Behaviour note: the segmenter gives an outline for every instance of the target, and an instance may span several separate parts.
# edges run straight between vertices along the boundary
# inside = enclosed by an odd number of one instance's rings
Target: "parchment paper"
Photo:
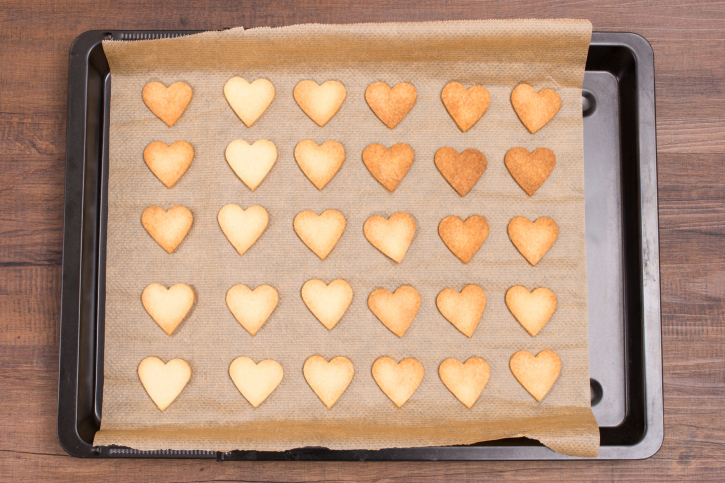
[[[592,24],[579,20],[491,20],[483,21],[296,26],[210,32],[183,38],[130,42],[104,41],[112,75],[103,405],[102,424],[93,444],[130,446],[137,449],[280,450],[309,446],[355,449],[463,444],[524,435],[568,455],[596,456],[600,437],[590,406],[588,353],[581,89]],[[193,370],[189,384],[165,412],[158,411],[136,376],[138,363],[147,356],[185,359]],[[149,283],[169,285],[182,282],[194,287],[197,303],[173,336],[167,336],[144,310],[139,296]],[[255,410],[238,392],[227,373],[232,359],[241,356],[278,360],[286,371],[280,387]],[[326,409],[301,374],[304,361],[313,354],[350,357],[356,370],[351,385],[331,410]],[[414,286],[422,296],[422,306],[409,331],[400,339],[383,326],[367,308],[367,296],[378,287],[394,290],[405,283]],[[354,291],[353,303],[339,324],[329,333],[306,308],[299,293],[303,283],[312,278],[348,280]],[[404,210],[416,219],[417,231],[404,261],[399,266],[381,254],[363,237],[363,222],[372,215],[387,215]],[[239,283],[253,287],[269,283],[280,292],[279,306],[254,338],[237,323],[224,302],[227,289]],[[538,404],[515,379],[507,365],[512,354],[523,349],[533,353],[552,348],[562,358],[562,373],[545,399]],[[223,154],[233,139],[270,139],[278,148],[278,161],[254,193],[235,176]],[[427,372],[416,393],[399,409],[377,387],[369,369],[380,356],[418,358]],[[347,229],[328,259],[321,262],[296,236],[291,222],[303,210],[321,211],[338,208],[347,219]],[[473,409],[467,409],[442,385],[437,366],[448,357],[463,359],[481,356],[491,365],[490,381]],[[509,313],[503,296],[512,285],[551,288],[558,298],[556,313],[537,337],[531,337]],[[441,316],[434,301],[443,288],[460,289],[471,282],[480,285],[487,294],[487,306],[476,333],[469,340]],[[271,218],[266,232],[244,256],[239,256],[220,230],[216,216],[227,203],[265,206]],[[433,166],[434,152],[444,146],[479,149],[489,161],[485,173],[467,196],[460,197]],[[320,192],[305,177],[292,156],[296,143],[308,138],[320,143],[333,139],[343,144],[347,157],[334,179]],[[560,229],[559,239],[536,267],[529,265],[507,238],[507,222],[517,216],[554,218]],[[265,77],[275,85],[276,97],[267,112],[249,129],[236,116],[223,96],[223,84],[235,74],[251,81]],[[412,146],[416,159],[402,183],[390,195],[370,174],[361,161],[362,150],[372,142],[390,146],[401,141]],[[449,214],[465,218],[474,213],[486,217],[491,231],[481,250],[466,266],[456,259],[437,235],[438,222]],[[515,146],[551,148],[558,158],[554,172],[531,198],[512,179],[503,162],[506,151]],[[341,81],[348,95],[337,115],[323,128],[314,124],[295,103],[291,91],[303,79]],[[563,108],[552,121],[535,135],[528,133],[511,107],[510,92],[521,82],[558,91]],[[365,88],[375,81],[413,83],[419,94],[414,108],[393,131],[378,120],[364,101]],[[487,87],[492,103],[483,118],[469,131],[461,134],[439,99],[443,86],[453,80]],[[187,206],[195,217],[189,234],[173,254],[164,252],[141,227],[141,213],[150,206]],[[173,189],[166,189],[144,164],[142,152],[151,141],[191,142],[196,154],[190,169]],[[148,110],[141,98],[142,86],[151,81],[188,83],[193,88],[193,100],[177,124],[170,129]]]

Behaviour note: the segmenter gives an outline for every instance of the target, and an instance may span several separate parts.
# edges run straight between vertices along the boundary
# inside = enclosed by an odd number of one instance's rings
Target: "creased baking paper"
[[[211,32],[180,38],[130,42],[105,41],[103,46],[112,69],[103,405],[102,424],[93,444],[127,446],[138,449],[281,450],[313,445],[337,449],[367,449],[463,444],[524,435],[568,455],[595,456],[600,433],[590,408],[585,247],[583,147],[581,91],[592,24],[579,20],[488,20],[447,22],[296,26]],[[138,362],[149,356],[185,359],[193,370],[189,384],[166,412],[159,411],[141,386],[137,373]],[[146,313],[139,297],[150,283],[191,285],[197,298],[193,310],[173,335],[167,336]],[[276,360],[284,367],[284,378],[275,392],[256,410],[241,396],[228,376],[229,363],[238,356]],[[303,379],[303,361],[316,353],[328,359],[342,354],[352,360],[356,373],[349,387],[333,408],[328,411]],[[348,280],[354,291],[353,303],[339,324],[330,332],[312,316],[300,297],[301,286],[311,278]],[[533,353],[552,348],[562,358],[562,373],[545,399],[538,404],[514,378],[507,365],[512,354],[523,349]],[[407,255],[400,266],[380,253],[363,236],[363,222],[372,215],[388,216],[399,210],[413,215],[418,228]],[[235,284],[275,286],[280,305],[254,338],[237,323],[225,304],[225,292]],[[423,296],[420,311],[403,339],[394,335],[367,309],[367,296],[377,288],[395,289],[410,284]],[[273,141],[280,156],[262,184],[253,193],[238,179],[224,158],[225,147],[234,139]],[[300,241],[293,229],[293,216],[304,210],[321,211],[334,208],[344,213],[348,227],[327,260],[321,261]],[[420,359],[426,372],[418,391],[399,409],[377,387],[371,375],[371,364],[380,356]],[[217,212],[227,203],[264,206],[271,218],[266,232],[244,256],[239,256],[218,227]],[[542,332],[532,338],[509,313],[503,297],[512,285],[550,288],[558,298],[557,310]],[[472,356],[483,357],[491,367],[490,381],[470,411],[449,392],[438,377],[438,365],[449,356],[463,361]],[[478,284],[487,294],[487,305],[478,329],[469,340],[442,317],[434,301],[443,288],[462,289],[466,284]],[[303,139],[340,141],[347,154],[339,173],[319,192],[300,170],[293,157],[294,146]],[[270,79],[277,93],[270,107],[250,129],[238,119],[223,96],[223,84],[233,76]],[[408,143],[416,154],[411,170],[393,193],[388,193],[368,172],[361,159],[362,150],[371,143],[391,144]],[[507,239],[507,223],[519,214],[532,220],[546,215],[558,222],[560,237],[539,264],[533,268]],[[293,101],[293,87],[303,79],[341,81],[348,95],[337,115],[323,128],[314,124]],[[379,121],[364,101],[365,88],[376,81],[413,83],[419,96],[410,114],[392,131]],[[443,146],[481,151],[489,162],[485,173],[467,196],[460,197],[434,167],[434,153]],[[555,118],[535,135],[528,133],[511,107],[510,93],[521,82],[558,91],[563,106]],[[464,218],[474,214],[486,217],[491,232],[477,255],[465,266],[447,249],[436,232],[439,222],[449,214]],[[472,129],[462,134],[440,102],[441,88],[453,81],[486,86],[492,98],[488,111]],[[543,185],[531,198],[515,183],[503,163],[506,150],[519,146],[532,150],[544,146],[556,153],[556,167]],[[152,204],[166,209],[183,204],[195,217],[188,236],[171,256],[158,246],[141,226],[141,213]],[[153,141],[173,142],[187,140],[196,152],[190,169],[172,189],[165,188],[143,163],[143,149]],[[140,91],[150,81],[188,83],[194,91],[190,106],[175,126],[169,128],[145,107]]]

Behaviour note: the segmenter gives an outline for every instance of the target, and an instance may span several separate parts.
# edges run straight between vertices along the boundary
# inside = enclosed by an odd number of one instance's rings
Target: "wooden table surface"
[[[503,1],[499,2],[394,0],[345,3],[341,0],[264,2],[143,0],[107,2],[83,0],[50,1],[6,0],[0,1],[0,221],[0,481],[104,480],[109,481],[273,481],[477,481],[487,477],[538,480],[708,479],[725,481],[725,118],[725,3],[713,1],[583,0]],[[64,191],[68,51],[75,37],[88,29],[217,29],[234,26],[279,26],[309,22],[336,23],[523,17],[589,18],[597,31],[635,31],[649,40],[655,52],[664,380],[665,440],[660,452],[644,461],[552,462],[237,463],[196,460],[82,460],[66,456],[56,437],[59,322]]]

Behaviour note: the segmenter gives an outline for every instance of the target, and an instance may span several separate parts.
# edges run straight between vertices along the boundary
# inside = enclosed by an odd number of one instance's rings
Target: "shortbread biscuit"
[[[516,147],[509,150],[505,156],[505,164],[509,172],[520,187],[530,196],[541,186],[555,168],[556,158],[553,152],[546,148],[539,148],[530,153],[527,149],[520,147]]]
[[[558,226],[551,218],[545,217],[539,218],[533,223],[524,217],[517,217],[512,219],[508,226],[508,232],[510,240],[518,250],[532,265],[536,265],[551,247],[556,240],[559,232]]]
[[[275,97],[275,90],[273,85],[268,79],[258,79],[252,82],[251,84],[241,77],[233,77],[224,84],[224,94],[228,102],[238,117],[247,127],[251,127],[261,116],[267,109]]]
[[[301,297],[308,308],[312,313],[328,330],[332,330],[342,317],[348,308],[352,300],[353,295],[353,291],[350,285],[344,280],[340,279],[334,280],[328,285],[317,279],[306,281],[301,290]]]
[[[465,132],[471,128],[483,115],[489,107],[491,98],[488,90],[484,87],[477,85],[472,86],[467,89],[458,82],[449,82],[443,89],[441,95],[442,102],[453,119],[461,131]]]
[[[240,255],[242,255],[253,245],[266,229],[269,219],[267,211],[262,206],[252,206],[245,210],[235,204],[228,204],[221,208],[218,214],[218,222],[224,234]]]
[[[345,230],[346,224],[345,217],[337,210],[331,209],[325,211],[319,215],[311,211],[303,211],[296,216],[293,223],[296,232],[300,238],[320,259],[325,260],[326,258],[333,249]]]
[[[156,323],[162,328],[167,335],[171,335],[184,319],[194,304],[195,297],[194,292],[188,285],[181,283],[176,284],[172,286],[167,290],[162,284],[154,283],[147,286],[142,293],[141,299],[143,306]]]
[[[470,409],[475,403],[488,382],[490,375],[490,367],[484,359],[477,357],[471,357],[464,364],[454,358],[450,358],[443,361],[439,367],[439,375],[443,383],[460,402]]]
[[[530,85],[525,84],[521,84],[514,89],[511,96],[511,103],[516,113],[521,121],[531,134],[535,133],[543,127],[554,117],[561,107],[561,100],[559,95],[555,91],[548,89],[541,90],[538,94]]]
[[[185,387],[190,379],[191,375],[191,369],[187,362],[181,359],[172,359],[168,363],[164,364],[162,360],[156,357],[147,357],[138,365],[138,375],[144,388],[150,397],[160,410],[163,411],[176,399]]]
[[[421,297],[418,291],[412,287],[408,286],[401,286],[393,293],[383,288],[378,289],[372,292],[368,299],[368,306],[375,316],[390,330],[399,337],[403,337],[413,321],[421,305]]]
[[[159,141],[150,143],[145,149],[143,155],[145,162],[154,175],[168,188],[173,187],[189,168],[194,156],[194,151],[192,147],[188,142],[182,141],[178,141],[169,146],[162,142]]]
[[[304,80],[297,84],[293,93],[295,100],[302,110],[319,126],[323,126],[337,113],[346,97],[346,89],[342,83],[335,81],[327,81],[320,85],[311,80]]]
[[[250,145],[244,140],[238,139],[231,142],[226,148],[225,155],[228,163],[235,173],[244,183],[247,187],[253,191],[257,188],[267,175],[276,161],[278,155],[276,147],[271,141],[260,139]]]
[[[175,206],[168,210],[168,212],[157,206],[151,206],[144,211],[142,215],[142,224],[151,237],[166,251],[170,254],[174,251],[186,236],[193,222],[193,217],[190,211],[186,208],[182,206]]]
[[[468,149],[459,154],[456,150],[450,147],[445,147],[438,150],[435,155],[435,165],[443,176],[453,188],[457,191],[460,196],[465,196],[477,182],[485,170],[487,165],[487,161],[482,153],[474,149]]]
[[[437,306],[442,315],[461,332],[465,335],[470,338],[476,329],[479,323],[486,306],[486,296],[483,290],[479,286],[471,284],[464,287],[460,293],[452,289],[445,289],[439,293],[436,300]]]
[[[391,357],[381,357],[374,362],[372,366],[372,375],[378,385],[381,389],[394,403],[398,407],[402,407],[410,398],[417,389],[424,376],[424,367],[419,361],[413,358],[406,358],[397,363]]]
[[[365,98],[368,104],[377,117],[388,127],[392,129],[400,123],[413,107],[417,98],[417,93],[416,89],[413,85],[406,83],[398,83],[391,89],[385,82],[377,82],[372,84],[366,89]]]
[[[230,377],[237,388],[242,395],[252,406],[256,408],[270,396],[280,384],[283,378],[284,372],[282,366],[277,362],[271,359],[263,360],[256,364],[253,360],[247,357],[238,357],[232,361],[229,367],[229,373]]]
[[[326,186],[339,170],[345,158],[345,151],[343,146],[337,141],[328,141],[320,145],[311,140],[303,140],[296,145],[294,153],[296,161],[307,178],[320,190]]]
[[[170,127],[174,125],[183,114],[191,100],[192,96],[192,90],[190,86],[183,82],[176,82],[172,84],[167,88],[162,83],[156,82],[151,82],[145,86],[142,92],[142,97],[144,102],[153,113],[166,124]]]
[[[303,367],[303,374],[308,383],[315,393],[329,410],[345,391],[349,385],[354,375],[354,368],[352,362],[348,358],[341,356],[336,357],[328,361],[319,355],[315,355],[306,360]]]
[[[541,287],[529,292],[525,287],[519,286],[515,286],[508,289],[505,298],[507,306],[512,314],[527,332],[532,336],[536,336],[549,320],[555,311],[557,304],[557,299],[553,292],[547,288]]]
[[[374,216],[367,219],[364,225],[364,234],[368,241],[376,248],[384,254],[396,262],[401,263],[410,245],[414,236],[416,227],[414,219],[409,214],[402,212],[397,212],[390,216],[387,220],[380,216]]]
[[[487,237],[489,232],[489,226],[487,222],[483,217],[477,215],[473,215],[467,218],[465,222],[456,216],[449,216],[443,219],[439,225],[439,235],[451,252],[464,263],[468,263],[480,248]]]
[[[245,285],[238,284],[230,288],[226,295],[226,303],[229,309],[239,324],[253,336],[254,336],[265,323],[273,312],[278,304],[279,296],[277,290],[268,285],[261,285],[252,290]]]
[[[374,178],[384,186],[389,192],[393,191],[406,175],[414,160],[414,152],[409,145],[402,143],[398,143],[388,149],[380,144],[372,144],[366,147],[362,154],[362,158],[365,165]]]
[[[535,358],[531,353],[522,350],[514,354],[510,360],[510,369],[516,378],[521,384],[539,403],[549,391],[560,374],[561,368],[561,361],[558,355],[554,352],[550,350],[546,350],[539,352]]]

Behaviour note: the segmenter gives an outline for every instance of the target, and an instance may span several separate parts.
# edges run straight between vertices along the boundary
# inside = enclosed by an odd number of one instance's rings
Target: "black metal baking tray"
[[[600,426],[601,445],[598,459],[641,459],[655,454],[663,440],[663,409],[656,156],[653,49],[644,38],[632,33],[593,33],[588,56],[583,91],[587,263],[589,300],[590,370],[593,412]],[[569,459],[525,437],[462,446],[350,451],[336,451],[313,447],[280,452],[234,451],[141,451],[120,447],[93,447],[92,440],[101,422],[103,374],[105,285],[105,246],[109,121],[111,73],[101,44],[103,39],[130,40],[165,38],[193,34],[189,31],[89,31],[79,36],[71,46],[69,68],[65,212],[63,259],[58,424],[58,440],[69,454],[80,457],[213,458],[220,460],[470,460]]]

